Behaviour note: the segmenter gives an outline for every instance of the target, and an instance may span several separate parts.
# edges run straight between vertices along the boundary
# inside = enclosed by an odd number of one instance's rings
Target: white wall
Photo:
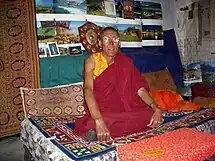
[[[211,25],[215,25],[213,19],[214,19],[211,13],[213,13],[214,15],[215,9],[214,11],[215,6],[214,4],[215,0],[172,0],[175,2],[176,14],[176,24],[174,29],[175,29],[179,50],[182,62],[183,65],[187,65],[194,62],[203,61],[211,61],[215,60],[215,54],[210,54],[215,51],[215,39],[214,35],[215,33],[214,29]],[[193,18],[192,19],[188,19],[189,11],[193,10]],[[185,7],[187,6],[189,10],[182,11],[179,9]],[[194,7],[192,10],[192,5],[191,5],[194,1],[195,3]],[[211,9],[212,7],[213,5],[213,9]]]

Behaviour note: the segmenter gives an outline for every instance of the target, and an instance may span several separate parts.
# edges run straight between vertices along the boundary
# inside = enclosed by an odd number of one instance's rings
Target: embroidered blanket
[[[116,160],[116,157],[115,146],[106,144],[107,143],[99,142],[88,142],[83,138],[79,136],[73,134],[74,122],[75,121],[68,121],[70,122],[57,118],[29,118],[32,124],[36,126],[39,130],[46,138],[50,139],[51,142],[61,150],[70,158],[73,160],[89,160],[97,157],[102,160],[103,159],[108,158],[112,160]]]

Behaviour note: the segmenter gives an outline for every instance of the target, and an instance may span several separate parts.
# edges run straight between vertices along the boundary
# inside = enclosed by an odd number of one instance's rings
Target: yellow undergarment
[[[97,53],[93,54],[93,55],[95,62],[95,68],[93,72],[93,77],[94,79],[100,75],[108,66],[107,60],[106,60],[102,54],[102,52]]]

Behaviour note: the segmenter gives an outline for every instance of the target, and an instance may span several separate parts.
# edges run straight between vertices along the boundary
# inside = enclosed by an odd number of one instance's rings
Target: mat
[[[174,120],[176,121],[171,121],[166,123],[155,129],[150,130],[145,132],[135,133],[131,135],[126,136],[117,138],[114,140],[114,144],[117,145],[119,145],[133,142],[145,139],[146,138],[151,138],[149,137],[160,135],[177,129],[185,127],[196,129],[200,131],[207,132],[213,134],[215,134],[215,109],[208,108],[195,112],[191,113],[181,117],[181,118]],[[163,118],[167,119],[167,116]]]
[[[89,160],[95,158],[99,159],[100,160],[110,158],[107,160],[116,160],[117,155],[113,155],[115,152],[116,148],[114,145],[110,145],[103,142],[95,141],[97,142],[88,142],[83,138],[79,136],[73,134],[74,122],[72,121],[68,121],[70,122],[61,119],[55,118],[29,118],[29,119],[33,125],[37,127],[42,134],[47,138],[64,153],[70,158],[73,160]]]
[[[34,14],[33,5],[34,1],[22,0],[11,1],[0,1],[0,41],[1,39],[0,48],[1,52],[0,57],[0,75],[1,79],[0,84],[0,97],[1,95],[0,104],[0,137],[11,135],[19,133],[20,126],[20,122],[23,120],[24,116],[22,105],[22,101],[20,93],[20,87],[25,87],[34,88],[38,87],[39,83],[38,61],[36,49],[36,44],[34,28]]]

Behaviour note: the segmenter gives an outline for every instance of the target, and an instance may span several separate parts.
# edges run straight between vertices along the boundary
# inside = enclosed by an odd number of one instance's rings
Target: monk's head
[[[103,51],[104,56],[110,57],[114,57],[119,51],[120,43],[119,34],[115,28],[111,27],[107,27],[105,28],[100,32],[99,43],[99,44],[102,49],[102,53]]]

